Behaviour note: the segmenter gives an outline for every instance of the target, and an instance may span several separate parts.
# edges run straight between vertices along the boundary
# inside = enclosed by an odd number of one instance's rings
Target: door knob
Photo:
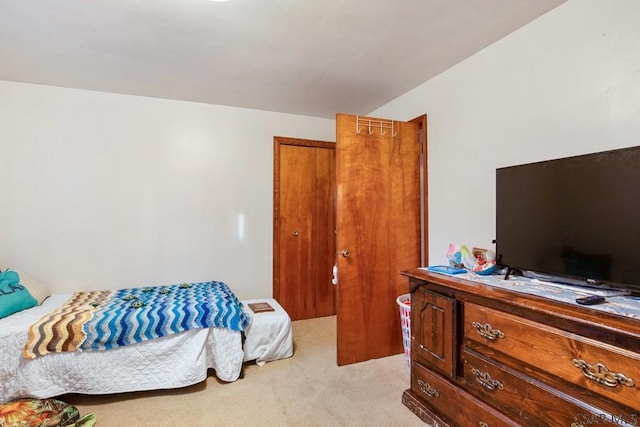
[[[299,234],[299,233],[297,230],[293,232],[293,236],[297,237]]]
[[[345,249],[344,251],[343,249],[341,253],[343,257],[348,258],[350,255],[349,251]]]

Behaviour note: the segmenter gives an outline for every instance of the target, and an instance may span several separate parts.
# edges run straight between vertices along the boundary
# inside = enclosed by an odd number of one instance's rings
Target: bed
[[[29,330],[32,325],[69,302],[76,294],[53,294],[38,305],[0,319],[0,402],[5,402],[21,397],[47,398],[69,393],[104,394],[183,387],[203,381],[211,368],[222,382],[232,382],[240,377],[244,362],[253,360],[259,365],[275,360],[292,356],[293,349],[290,319],[286,312],[273,299],[266,299],[275,308],[272,313],[253,314],[245,304],[238,302],[242,312],[236,319],[244,323],[237,329],[219,327],[195,328],[130,344],[115,345],[107,349],[55,352],[48,353],[25,359],[25,343],[30,339]]]

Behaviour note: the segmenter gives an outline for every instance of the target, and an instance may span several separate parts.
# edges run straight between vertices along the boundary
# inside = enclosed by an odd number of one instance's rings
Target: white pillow
[[[38,305],[41,305],[43,301],[51,295],[51,292],[48,288],[37,281],[30,276],[22,272],[17,271],[20,279],[19,283],[26,288],[33,297],[38,301]]]

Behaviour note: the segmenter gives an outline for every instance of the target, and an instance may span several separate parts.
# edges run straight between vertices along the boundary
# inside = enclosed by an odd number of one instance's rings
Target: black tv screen
[[[500,263],[525,273],[541,273],[572,284],[602,283],[640,290],[640,147],[629,148],[496,169],[496,252]]]

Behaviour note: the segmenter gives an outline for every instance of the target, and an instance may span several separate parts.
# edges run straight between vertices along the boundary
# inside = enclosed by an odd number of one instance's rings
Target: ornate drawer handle
[[[492,378],[488,372],[483,372],[476,368],[472,368],[472,372],[478,382],[485,388],[489,390],[494,390],[496,389],[501,390],[504,388],[503,384],[496,380]]]
[[[472,326],[476,328],[477,332],[482,336],[486,338],[491,340],[495,340],[499,338],[504,338],[505,336],[503,332],[497,329],[493,329],[489,323],[483,325],[476,321],[472,322]]]
[[[579,424],[575,422],[572,422],[571,427],[584,427],[584,425],[583,424]]]
[[[436,398],[440,396],[438,392],[428,383],[425,382],[421,380],[418,380],[418,384],[423,393],[424,393],[430,397],[436,397]]]
[[[483,421],[480,421],[479,423],[479,427],[489,427],[489,424]]]
[[[603,363],[597,363],[592,365],[581,359],[573,359],[573,365],[582,370],[582,374],[588,379],[592,380],[609,387],[616,387],[620,385],[631,387],[635,387],[635,381],[632,379],[620,373],[611,372]]]

